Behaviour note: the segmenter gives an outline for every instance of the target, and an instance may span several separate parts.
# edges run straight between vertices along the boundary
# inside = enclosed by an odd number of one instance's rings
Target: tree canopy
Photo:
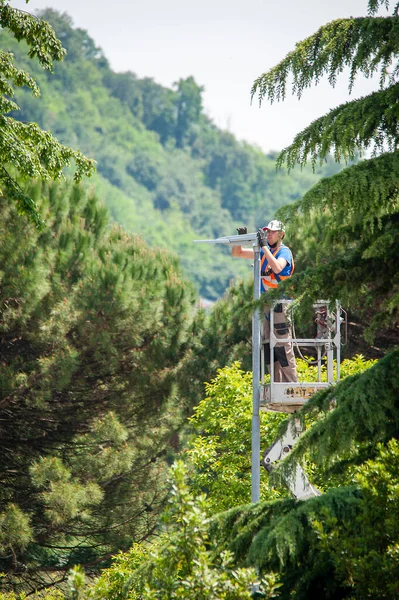
[[[4,198],[1,202],[0,229],[1,233],[0,376],[0,444],[1,448],[0,525],[1,570],[6,586],[29,592],[65,578],[69,568],[78,563],[95,570],[117,551],[146,538],[155,527],[165,493],[166,458],[176,448],[176,433],[185,415],[186,402],[178,392],[179,373],[189,344],[195,296],[192,286],[182,278],[177,260],[163,251],[148,248],[142,240],[115,226],[110,228],[107,210],[82,187],[55,183],[22,187],[28,196],[34,198],[48,227],[40,230],[17,215],[15,207]]]
[[[13,174],[15,169],[24,178],[39,178],[44,180],[59,179],[63,176],[63,169],[70,164],[71,158],[76,162],[76,168],[74,176],[76,183],[85,175],[92,175],[94,168],[94,161],[86,158],[79,150],[74,150],[62,144],[48,131],[44,131],[34,122],[22,122],[9,116],[10,112],[20,110],[14,99],[16,88],[26,86],[36,97],[40,97],[40,90],[34,78],[25,70],[16,66],[14,62],[14,55],[8,51],[0,50],[0,180],[2,188],[1,193],[17,203],[20,213],[29,215],[36,223],[40,224],[38,212],[32,199],[23,194],[22,190]],[[0,0],[0,27],[11,32],[18,41],[24,40],[27,45],[29,58],[37,58],[41,66],[48,71],[52,70],[54,61],[61,61],[64,57],[65,51],[49,23],[24,11],[13,8],[4,0]]]

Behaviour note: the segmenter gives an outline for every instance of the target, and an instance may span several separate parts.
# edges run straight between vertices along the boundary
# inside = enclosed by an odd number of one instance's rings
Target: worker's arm
[[[277,260],[270,251],[268,247],[269,246],[263,246],[263,250],[268,264],[272,270],[275,274],[279,274],[284,268],[287,264],[287,260],[283,258],[278,258]]]
[[[233,246],[232,249],[232,256],[237,257],[251,259],[255,258],[254,257],[254,253],[253,249],[249,248],[244,248],[241,246]]]
[[[270,251],[268,247],[264,245],[263,250],[266,256],[266,260],[274,273],[279,274],[283,270],[287,263],[287,260],[283,258],[276,259]],[[241,246],[233,246],[232,251],[232,256],[237,257],[250,259],[254,259],[254,253],[253,249],[249,248],[244,248]]]

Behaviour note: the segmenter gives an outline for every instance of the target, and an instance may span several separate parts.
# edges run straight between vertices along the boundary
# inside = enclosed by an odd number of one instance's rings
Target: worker
[[[261,292],[266,293],[271,289],[276,289],[281,281],[291,277],[294,271],[294,261],[291,251],[283,242],[285,234],[285,228],[282,222],[278,220],[273,220],[265,227],[258,230],[257,237],[260,248],[261,274]],[[283,304],[277,304],[274,309],[274,331],[277,341],[274,350],[274,382],[298,382],[296,364],[292,342],[284,342],[284,339],[292,338],[291,329],[287,317],[287,306]],[[253,249],[240,246],[232,246],[232,256],[253,259],[254,255]],[[270,307],[265,306],[265,316],[263,332],[263,340],[270,340]],[[266,342],[265,347],[266,362],[270,372],[270,344]],[[247,233],[246,228],[237,228],[239,234]]]

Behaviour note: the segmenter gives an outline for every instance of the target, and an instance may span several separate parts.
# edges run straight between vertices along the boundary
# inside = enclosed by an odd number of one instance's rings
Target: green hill
[[[4,31],[0,31],[1,47],[14,53],[18,64],[27,68],[37,80],[41,90],[41,98],[37,99],[26,89],[17,90],[16,101],[22,109],[11,116],[24,121],[36,121],[42,128],[50,130],[62,143],[79,148],[97,161],[97,175],[88,183],[95,186],[115,220],[130,231],[141,235],[150,246],[167,247],[178,255],[184,271],[193,282],[201,296],[213,299],[220,297],[233,277],[245,277],[250,271],[249,265],[231,259],[228,249],[193,244],[193,239],[214,237],[235,231],[236,227],[244,224],[253,230],[272,218],[277,208],[298,199],[323,176],[327,176],[339,170],[339,165],[330,162],[314,173],[309,169],[276,172],[274,154],[266,155],[259,149],[236,140],[232,134],[219,130],[204,113],[202,103],[202,89],[192,77],[177,82],[173,89],[162,87],[149,78],[139,79],[133,72],[117,73],[112,70],[102,51],[86,31],[74,28],[70,16],[48,9],[39,15],[51,23],[68,53],[63,63],[57,64],[53,73],[46,72],[27,56],[26,48]]]

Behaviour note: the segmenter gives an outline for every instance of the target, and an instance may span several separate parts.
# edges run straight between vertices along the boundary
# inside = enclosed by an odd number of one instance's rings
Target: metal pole
[[[260,370],[260,344],[261,340],[260,331],[260,311],[258,307],[254,312],[252,324],[252,359],[253,381],[253,402],[252,425],[252,500],[253,503],[259,502],[260,498]],[[254,300],[260,299],[260,249],[258,245],[254,245]]]
[[[317,381],[320,382],[321,382],[321,347],[319,346],[317,346],[317,367],[318,377]]]
[[[270,392],[272,398],[274,396],[273,389],[275,381],[274,380],[274,370],[275,354],[275,350],[276,340],[274,334],[274,312],[275,304],[271,303],[268,308],[269,308],[269,330],[270,358],[269,357],[270,363],[270,367],[269,371],[270,379]]]
[[[340,334],[341,330],[341,307],[340,302],[336,299],[336,321],[335,325],[337,342],[336,343],[336,380],[340,382],[340,373],[341,351],[341,338]]]

